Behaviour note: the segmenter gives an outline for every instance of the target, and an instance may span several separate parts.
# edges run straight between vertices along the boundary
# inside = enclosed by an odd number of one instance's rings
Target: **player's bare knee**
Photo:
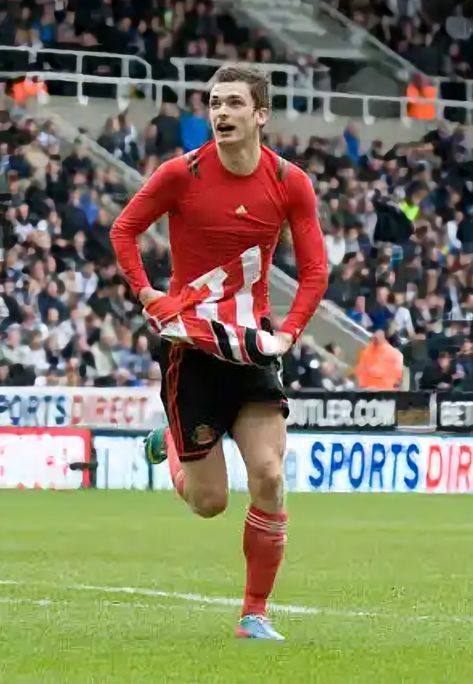
[[[204,518],[212,518],[224,512],[227,507],[228,501],[228,496],[226,492],[212,492],[210,491],[191,498],[190,504],[194,513]]]
[[[257,492],[259,498],[269,501],[273,501],[280,498],[283,490],[283,480],[282,467],[280,463],[272,461],[265,464],[264,463],[251,474],[252,485],[252,489]]]

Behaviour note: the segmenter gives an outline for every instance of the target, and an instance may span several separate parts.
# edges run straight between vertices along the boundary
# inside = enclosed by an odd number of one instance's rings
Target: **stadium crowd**
[[[307,146],[278,137],[271,143],[281,154],[303,166],[310,176],[319,197],[322,224],[327,235],[326,242],[331,275],[326,298],[340,306],[354,322],[371,331],[383,329],[390,344],[400,349],[411,371],[412,387],[429,389],[453,387],[469,389],[473,386],[472,362],[473,280],[473,167],[463,128],[441,124],[421,141],[386,149],[381,141],[375,141],[366,149],[362,148],[356,127],[350,125],[341,137],[331,141],[312,137]],[[292,275],[296,275],[290,247],[290,233],[286,232],[276,256],[276,263]]]
[[[414,65],[421,71],[431,76],[457,77],[467,79],[473,78],[473,43],[468,31],[459,39],[453,39],[447,30],[446,21],[437,21],[428,14],[429,4],[418,0],[330,0],[330,4],[350,18],[357,24],[371,32],[375,37]],[[462,13],[461,2],[451,14],[461,23]]]
[[[462,126],[434,125],[425,139],[387,149],[377,139],[365,148],[354,125],[332,140],[313,136],[307,143],[284,134],[265,136],[263,141],[277,152],[306,170],[318,195],[330,269],[330,282],[326,297],[346,312],[353,322],[377,334],[373,337],[400,350],[411,371],[411,388],[473,387],[473,164]],[[0,112],[0,178],[12,197],[11,206],[3,210],[5,225],[13,225],[13,238],[2,261],[0,308],[0,382],[8,384],[129,385],[159,385],[159,343],[144,327],[140,308],[118,273],[108,235],[113,219],[127,198],[127,191],[114,170],[97,164],[82,144],[65,150],[50,120],[40,126],[19,108],[13,121],[5,110]],[[57,46],[132,52],[151,61],[156,78],[171,54],[210,55],[268,61],[274,54],[265,36],[242,29],[229,16],[216,14],[212,4],[193,0],[159,3],[121,1],[39,2],[0,2],[0,33],[4,44]],[[186,112],[167,101],[144,131],[138,130],[126,112],[107,120],[98,141],[109,153],[148,176],[164,160],[200,146],[210,138],[206,107],[200,93],[191,93]],[[284,374],[287,387],[315,387],[333,391],[365,386],[358,368],[342,372],[333,358],[343,361],[341,348],[334,342],[327,349],[331,356],[319,358],[314,339],[306,334],[285,361]],[[393,17],[390,25],[393,30],[408,19],[425,35],[414,0],[408,0],[401,12],[400,1],[344,4],[339,0],[339,10],[357,9],[353,17],[375,31],[374,15],[383,27],[386,6]],[[152,231],[143,238],[144,261],[153,286],[166,289],[171,265],[165,238]],[[285,229],[275,256],[276,264],[296,278],[290,231]],[[389,236],[374,232],[382,223]]]
[[[385,337],[390,345],[401,350],[412,372],[413,386],[429,389],[447,386],[469,388],[473,381],[473,348],[471,332],[473,313],[473,171],[462,127],[449,130],[443,123],[423,140],[386,150],[380,140],[363,149],[355,126],[349,126],[340,137],[330,140],[313,137],[304,145],[296,137],[270,136],[264,139],[275,151],[306,169],[318,194],[330,269],[330,282],[326,297],[345,310],[353,322]],[[3,264],[0,306],[0,381],[12,384],[154,385],[159,383],[158,342],[144,327],[139,307],[118,273],[108,235],[113,218],[128,195],[113,169],[100,168],[81,144],[66,153],[60,145],[51,121],[40,127],[27,115],[12,124],[4,113],[1,126],[15,141],[0,146],[0,167],[8,181],[13,200],[5,218],[12,223],[15,244],[7,249]],[[165,159],[183,152],[182,118],[175,106],[167,104],[144,132],[137,131],[126,114],[108,121],[99,142],[113,152],[113,145],[148,173]],[[285,362],[285,381],[288,387],[316,387],[333,391],[354,388],[360,380],[355,368],[342,374],[333,362],[317,355],[315,341],[305,335]],[[166,289],[170,268],[166,240],[158,233],[149,232],[143,239],[144,261],[154,287]],[[391,217],[398,238],[380,242],[374,231],[385,209],[382,198],[388,196],[400,207]],[[290,275],[296,276],[289,229],[284,231],[274,260]],[[343,361],[341,349],[334,343],[326,350]],[[205,117],[205,106],[195,97],[200,116]],[[405,222],[414,229],[405,233]]]
[[[137,3],[130,0],[32,0],[4,0],[0,5],[0,35],[3,45],[53,48],[125,54],[131,54],[144,59],[151,65],[153,78],[177,78],[177,71],[168,59],[173,56],[214,57],[221,59],[243,58],[249,61],[272,62],[275,52],[264,32],[251,30],[239,24],[230,12],[216,10],[211,0],[141,0]],[[120,64],[102,57],[84,60],[84,72],[105,75],[120,75]],[[1,54],[5,68],[20,70],[32,67],[32,57],[26,53],[9,54]],[[56,69],[70,68],[71,60],[59,55],[49,55],[46,61]],[[131,76],[144,77],[145,73],[138,63],[133,63]],[[38,65],[41,65],[42,55],[37,55]]]
[[[158,364],[152,359],[153,344],[142,332],[143,323],[136,303],[128,295],[127,287],[117,272],[109,237],[112,219],[126,199],[127,193],[115,171],[98,167],[81,144],[66,153],[62,150],[50,121],[39,129],[33,119],[26,117],[12,124],[6,112],[1,112],[1,138],[10,140],[0,144],[0,166],[4,189],[11,192],[10,206],[3,206],[2,217],[5,247],[1,273],[0,322],[0,383],[14,385],[43,384],[94,384],[100,386],[135,384],[155,385],[160,380]],[[144,245],[145,262],[149,263],[154,279],[165,287],[169,269],[168,254],[160,238],[147,236]]]
[[[265,136],[265,142],[281,155],[305,169],[319,198],[321,220],[325,232],[331,282],[325,297],[344,309],[353,322],[371,331],[383,329],[389,343],[402,351],[406,363],[411,369],[411,387],[435,389],[439,353],[448,360],[449,384],[443,373],[441,383],[466,389],[473,385],[473,370],[470,345],[473,315],[473,167],[463,126],[441,123],[421,140],[387,149],[379,139],[363,149],[356,126],[348,126],[341,136],[331,140],[314,137],[304,144],[298,138],[281,135]],[[210,135],[208,128],[191,126],[191,132],[199,134],[186,142],[188,117],[206,117],[200,94],[193,99],[197,111],[182,115],[174,105],[166,104],[141,136],[134,136],[140,166],[150,172],[164,159],[202,144]],[[318,360],[312,338],[307,336],[286,366],[287,385],[350,388],[356,378],[339,376],[331,362]],[[275,258],[277,265],[293,277],[297,275],[293,257],[290,231],[284,230]],[[394,220],[394,238],[387,240],[375,235],[375,228],[387,220]],[[399,215],[385,219],[387,199],[399,208]],[[342,351],[336,346],[336,357]]]
[[[139,59],[130,61],[130,77],[145,78],[148,74],[143,60],[149,65],[152,79],[177,80],[179,76],[177,66],[171,62],[171,57],[198,58],[214,58],[222,60],[242,60],[252,63],[288,63],[298,66],[300,73],[297,82],[305,83],[307,79],[306,67],[314,68],[313,85],[317,88],[326,89],[330,87],[330,68],[310,55],[299,56],[291,50],[276,49],[264,30],[251,28],[238,22],[231,7],[215,6],[212,0],[145,0],[138,2],[120,0],[0,0],[0,37],[2,45],[31,49],[11,52],[0,51],[0,70],[23,73],[29,70],[76,71],[76,54],[93,52],[99,55],[83,54],[81,62],[81,73],[96,76],[122,77],[122,63],[108,54],[133,55]],[[96,97],[116,97],[116,86],[99,83],[85,83],[83,90],[84,95]],[[215,68],[200,64],[186,67],[187,80],[207,82],[214,72]],[[47,86],[51,95],[76,95],[76,84],[50,81]],[[283,86],[287,85],[287,76],[283,71],[272,75],[272,85]],[[166,100],[177,99],[172,90],[164,87],[163,93]],[[65,52],[42,53],[39,48],[60,50]],[[134,92],[139,96],[144,94],[139,85]],[[275,98],[274,105],[278,105],[282,98]]]

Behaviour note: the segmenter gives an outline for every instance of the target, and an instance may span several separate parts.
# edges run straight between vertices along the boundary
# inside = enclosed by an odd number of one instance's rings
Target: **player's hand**
[[[145,307],[149,306],[152,302],[166,295],[163,292],[150,287],[146,287],[141,289],[138,296],[140,303]]]
[[[279,349],[278,351],[278,355],[283,355],[287,353],[293,345],[294,341],[293,337],[288,333],[281,332],[277,332],[273,335],[278,344]]]

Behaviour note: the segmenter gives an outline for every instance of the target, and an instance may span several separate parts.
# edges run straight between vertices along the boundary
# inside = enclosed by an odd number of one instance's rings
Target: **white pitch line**
[[[33,605],[41,607],[48,607],[58,602],[50,599],[33,599],[29,598],[7,597],[0,597],[0,604],[14,605],[21,604]]]
[[[36,599],[25,597],[0,596],[0,605],[4,604],[9,605],[29,605],[41,607],[60,606],[71,605],[72,601],[68,600],[52,599],[48,598]],[[134,609],[156,610],[157,608],[167,610],[169,609],[169,603],[149,603],[126,601],[98,600],[100,606]],[[193,610],[197,611],[210,610],[206,607],[202,606],[190,606],[184,605],[180,606],[174,605],[172,609]],[[209,608],[212,612],[227,612],[221,607],[217,606],[213,606]]]
[[[193,603],[224,606],[228,608],[241,607],[241,599],[222,597],[216,597],[190,593],[172,592],[161,590],[124,586],[107,586],[83,584],[72,584],[70,585],[64,585],[59,588],[75,591],[88,591],[109,594],[123,594],[172,599]],[[327,612],[328,609],[292,605],[274,604],[269,605],[272,611],[302,615],[316,615]],[[30,583],[13,580],[0,580],[0,585],[11,585],[44,584],[41,582],[34,582]],[[371,613],[361,611],[357,611],[352,613],[346,612],[345,615],[367,616],[371,616]]]
[[[48,586],[75,592],[94,592],[106,594],[122,594],[172,599],[192,603],[199,603],[202,610],[203,605],[230,609],[241,606],[241,600],[235,598],[211,596],[191,593],[184,593],[128,586],[109,586],[82,584],[59,585],[47,582],[37,581],[30,582],[13,580],[0,580],[0,585],[13,586]],[[434,622],[473,623],[473,615],[407,615],[378,611],[356,609],[348,610],[287,604],[269,603],[269,611],[294,615],[326,615],[341,618],[376,618],[400,620],[419,622]],[[157,604],[166,608],[169,604]],[[120,601],[108,603],[119,605]],[[154,602],[150,607],[157,606]],[[174,604],[173,608],[180,607]]]

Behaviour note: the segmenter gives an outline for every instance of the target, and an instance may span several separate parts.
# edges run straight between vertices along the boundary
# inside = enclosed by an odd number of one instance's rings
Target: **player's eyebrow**
[[[230,102],[245,103],[245,99],[241,94],[237,93],[231,93],[225,97],[221,97],[217,95],[212,96],[210,99],[210,104],[216,104],[222,102]]]

